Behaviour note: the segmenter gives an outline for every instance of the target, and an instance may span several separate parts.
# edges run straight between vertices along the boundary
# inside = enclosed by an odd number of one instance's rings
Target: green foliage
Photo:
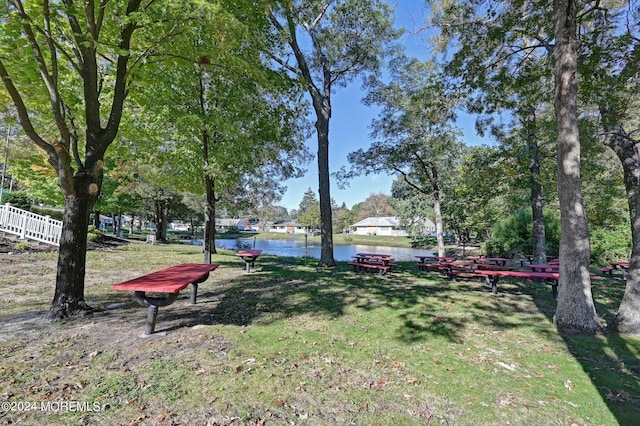
[[[434,236],[423,236],[425,237],[415,238],[412,242],[412,248],[427,248],[436,247],[437,245],[437,238]]]
[[[26,242],[19,242],[15,244],[14,248],[17,250],[22,251],[26,251],[30,249],[30,244]]]
[[[533,252],[532,224],[532,214],[530,210],[526,209],[522,209],[517,211],[512,215],[496,223],[493,228],[493,233],[491,239],[486,242],[486,250],[488,255],[502,257],[517,258]],[[558,215],[545,210],[545,226],[547,253],[549,255],[558,255],[559,242],[560,236],[560,224]]]
[[[297,216],[297,220],[303,227],[314,229],[320,227],[321,220],[320,209],[320,205],[317,201],[317,203],[313,204],[308,207],[303,211],[299,212]]]
[[[17,208],[25,210],[31,211],[32,201],[26,193],[22,192],[11,192],[3,196],[3,203],[8,203]]]
[[[20,158],[15,159],[11,162],[10,171],[14,179],[18,181],[22,190],[35,202],[41,202],[51,206],[62,206],[64,203],[63,195],[58,184],[58,179],[53,168],[47,163],[41,151],[31,155],[24,155]]]
[[[48,216],[56,220],[62,221],[64,213],[63,210],[59,209],[54,209],[44,208],[37,206],[32,206],[31,211],[37,214],[44,216]]]
[[[92,242],[97,240],[102,236],[102,232],[99,231],[94,225],[90,225],[88,228],[87,240]]]
[[[609,265],[612,261],[628,261],[631,253],[632,245],[630,230],[629,226],[625,224],[611,228],[601,227],[590,227],[591,257],[593,263],[599,266]]]

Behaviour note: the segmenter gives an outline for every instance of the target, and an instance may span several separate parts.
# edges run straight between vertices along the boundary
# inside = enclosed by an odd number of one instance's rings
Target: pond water
[[[318,259],[320,258],[321,247],[319,242],[309,242],[305,249],[305,241],[298,239],[285,240],[253,239],[216,239],[216,247],[229,249],[254,248],[262,250],[264,254],[292,257],[301,257],[305,256]],[[428,255],[435,254],[430,250],[380,246],[334,244],[334,259],[337,261],[350,261],[355,254],[360,252],[390,254],[396,261],[416,261],[415,255]],[[202,245],[202,240],[194,240],[193,244]]]

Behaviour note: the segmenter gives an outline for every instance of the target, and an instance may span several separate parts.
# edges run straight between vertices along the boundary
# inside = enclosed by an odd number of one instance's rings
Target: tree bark
[[[440,192],[436,189],[433,194],[434,202],[434,209],[436,230],[436,234],[438,250],[438,256],[443,257],[446,255],[445,247],[444,242],[444,231],[442,215],[441,211]]]
[[[319,187],[319,197],[321,224],[321,255],[319,265],[326,267],[331,267],[335,266],[335,262],[333,252],[332,217],[330,190],[329,161],[329,129],[330,107],[328,99],[322,99],[320,109],[316,108],[317,117],[316,126],[318,142],[318,165]]]
[[[205,199],[204,226],[204,263],[211,264],[211,255],[217,253],[215,245],[215,235],[216,231],[215,226],[216,204],[214,186],[214,180],[209,176],[205,176],[205,192],[206,190]]]
[[[545,222],[543,210],[544,201],[543,198],[543,189],[540,183],[540,174],[539,149],[537,139],[535,108],[531,107],[530,112],[527,116],[526,126],[527,130],[527,141],[529,150],[530,158],[531,194],[530,199],[532,211],[533,260],[535,264],[546,264],[547,260],[546,255],[546,243]]]
[[[592,296],[589,267],[590,261],[590,244],[587,220],[581,192],[580,177],[580,145],[577,114],[577,51],[576,28],[576,7],[575,0],[554,0],[555,37],[556,41],[554,52],[555,93],[554,100],[558,137],[558,189],[561,217],[560,268],[560,276],[558,284],[558,299],[555,317],[556,325],[560,331],[586,333],[596,333],[600,328]]]
[[[169,209],[170,211],[171,200],[162,197],[155,200],[155,222],[156,228],[155,232],[156,240],[161,241],[166,241],[168,219]]]
[[[617,312],[616,320],[614,326],[619,332],[636,336],[640,336],[640,152],[636,141],[628,137],[623,136],[626,132],[619,126],[612,126],[604,124],[605,132],[613,136],[607,139],[605,143],[614,151],[620,160],[623,168],[623,176],[629,208],[632,240],[632,249],[627,277],[625,292]],[[608,116],[607,111],[600,109],[604,117]]]
[[[86,255],[87,233],[91,208],[96,196],[89,193],[89,176],[81,175],[74,178],[76,193],[65,198],[65,204],[63,216],[63,224],[60,242],[57,269],[55,294],[48,314],[49,318],[62,319],[74,315],[81,311],[92,310],[84,301],[84,281],[86,269]]]

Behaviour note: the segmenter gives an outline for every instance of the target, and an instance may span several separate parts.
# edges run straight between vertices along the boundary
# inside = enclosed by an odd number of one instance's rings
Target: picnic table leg
[[[557,280],[553,280],[550,285],[552,286],[552,295],[553,299],[557,299],[558,292],[557,285],[558,287],[558,282]]]
[[[250,273],[250,271],[251,267],[255,267],[255,258],[248,258],[242,257],[242,259],[245,263],[245,271],[246,273]]]
[[[492,288],[492,293],[493,295],[497,295],[497,284],[499,277],[500,276],[496,276],[492,277],[488,276],[486,278],[486,284],[491,286]]]
[[[158,310],[158,307],[154,305],[149,305],[146,319],[145,328],[145,335],[149,335],[154,333]]]
[[[208,272],[207,274],[200,279],[192,283],[191,284],[190,299],[190,303],[192,304],[196,304],[197,294],[198,288],[198,284],[203,282],[207,280],[209,276]]]
[[[157,315],[159,307],[170,305],[176,301],[179,293],[171,293],[166,297],[147,297],[145,291],[134,291],[134,298],[139,304],[148,308],[145,329],[145,335],[154,334]]]
[[[198,283],[197,282],[191,284],[190,295],[190,303],[192,304],[196,304],[197,294],[198,287]]]

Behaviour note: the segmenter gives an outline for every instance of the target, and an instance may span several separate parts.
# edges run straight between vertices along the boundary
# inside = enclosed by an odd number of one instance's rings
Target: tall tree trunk
[[[96,229],[100,229],[100,211],[96,210],[95,212],[94,210],[94,219],[93,223]]]
[[[441,209],[440,192],[436,190],[433,194],[434,202],[434,209],[436,230],[436,234],[438,250],[438,256],[443,257],[446,255],[445,247],[444,242],[444,230]]]
[[[209,264],[211,263],[211,255],[217,253],[215,245],[215,240],[216,226],[215,222],[216,210],[216,206],[214,186],[215,182],[210,176],[205,176],[205,186],[206,192],[205,201],[204,224],[204,263]]]
[[[640,153],[637,142],[628,136],[620,126],[613,126],[605,124],[605,132],[613,136],[606,140],[606,144],[613,149],[620,160],[623,168],[624,180],[629,209],[632,240],[632,249],[627,277],[625,292],[617,312],[615,327],[619,332],[639,336],[640,332]],[[611,115],[602,110],[604,117]]]
[[[171,203],[172,202],[168,200],[164,203],[162,211],[162,218],[161,239],[162,241],[166,241],[167,239],[168,222],[169,214]]]
[[[199,104],[202,123],[201,137],[203,160],[203,166],[205,182],[205,200],[204,223],[204,239],[203,243],[204,251],[204,264],[211,264],[211,256],[216,253],[215,242],[216,223],[215,222],[216,212],[215,179],[211,176],[210,165],[211,161],[210,156],[210,148],[215,152],[214,148],[209,146],[211,142],[215,143],[217,139],[215,132],[211,138],[206,122],[207,112],[207,103],[205,100],[205,80],[210,77],[205,72],[199,72]],[[213,107],[217,105],[217,101],[213,101]]]
[[[600,327],[592,297],[589,267],[590,261],[590,245],[588,227],[580,186],[580,145],[577,114],[577,51],[576,28],[576,7],[575,0],[554,0],[555,37],[556,41],[554,51],[555,93],[554,100],[558,137],[558,190],[561,216],[560,275],[558,286],[558,299],[555,317],[555,322],[559,330],[572,332],[595,333]]]
[[[333,251],[332,218],[332,213],[330,191],[329,154],[329,122],[331,114],[331,109],[328,97],[324,97],[320,100],[314,101],[317,117],[316,125],[318,144],[318,159],[319,193],[319,198],[321,222],[321,255],[319,265],[326,267],[331,267],[335,266]]]
[[[531,107],[526,120],[527,136],[527,142],[529,150],[530,158],[531,197],[530,199],[532,211],[532,227],[533,249],[533,260],[535,264],[546,264],[546,245],[545,222],[543,210],[543,189],[540,183],[540,174],[539,151],[537,140],[537,125],[535,113],[535,108]]]
[[[48,314],[50,318],[60,319],[71,316],[81,311],[91,309],[84,301],[84,283],[86,267],[86,255],[87,235],[90,213],[94,200],[88,192],[88,187],[83,177],[74,178],[77,187],[76,194],[65,197],[65,204],[63,216],[63,224],[58,257],[55,294]]]
[[[161,241],[166,241],[167,229],[168,215],[170,207],[170,200],[163,198],[155,200],[155,222],[156,228],[155,232],[156,240]]]

